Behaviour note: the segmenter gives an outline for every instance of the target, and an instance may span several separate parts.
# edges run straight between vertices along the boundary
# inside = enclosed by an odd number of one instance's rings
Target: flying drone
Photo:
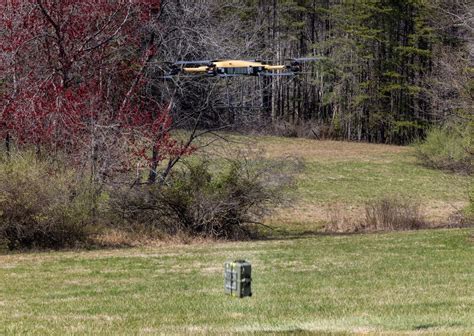
[[[206,60],[178,61],[170,64],[170,72],[163,77],[167,78],[171,78],[182,73],[192,76],[197,75],[216,76],[220,77],[243,76],[293,76],[302,71],[302,64],[306,62],[318,60],[320,58],[312,57],[307,57],[303,58],[297,58],[285,59],[289,64],[273,65],[269,62],[258,60],[232,60],[228,59]]]

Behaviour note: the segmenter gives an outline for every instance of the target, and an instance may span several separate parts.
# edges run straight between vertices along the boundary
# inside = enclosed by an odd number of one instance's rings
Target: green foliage
[[[11,157],[0,162],[0,239],[9,249],[30,248],[59,248],[73,245],[85,241],[92,232],[90,227],[91,215],[90,192],[85,185],[76,180],[74,171],[62,168],[56,163],[40,160],[30,153],[19,154],[15,153]]]
[[[450,170],[463,173],[472,174],[474,171],[474,142],[472,128],[467,125],[457,125],[441,128],[434,128],[429,131],[425,141],[416,143],[416,154],[421,163],[429,167],[440,169]]]
[[[401,78],[402,76],[402,75],[395,71],[388,71],[382,74],[384,75],[384,76],[392,78]]]
[[[330,61],[333,70],[324,69],[324,88],[322,105],[333,109],[342,117],[335,133],[336,137],[354,136],[358,127],[358,139],[365,139],[369,141],[381,141],[400,144],[406,144],[423,134],[431,117],[423,112],[413,113],[414,109],[425,105],[423,99],[425,78],[430,72],[429,65],[431,61],[435,32],[430,26],[430,9],[423,1],[362,1],[328,3],[328,9],[324,14],[324,19],[331,23],[329,30],[324,39],[316,43],[317,47]],[[401,127],[395,120],[406,120],[417,127]]]
[[[394,91],[398,91],[402,89],[402,85],[397,83],[393,83],[386,85],[381,88],[381,92],[384,94],[390,93]]]
[[[362,95],[356,95],[353,102],[354,106],[361,106],[365,103],[369,101],[371,97],[370,96],[365,94],[360,94]]]
[[[409,56],[413,55],[427,57],[431,57],[431,51],[429,50],[422,49],[412,46],[399,46],[394,49],[399,52],[400,56]]]

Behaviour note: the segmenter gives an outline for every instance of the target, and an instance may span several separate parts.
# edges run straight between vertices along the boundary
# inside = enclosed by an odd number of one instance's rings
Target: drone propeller
[[[219,74],[216,76],[221,77],[233,77],[244,76],[244,74]]]
[[[256,62],[264,64],[267,64],[272,63],[272,60],[258,58],[255,58],[251,59],[242,59],[245,61],[252,62]]]
[[[156,61],[150,61],[146,64],[166,64],[170,65],[175,63],[176,62],[168,61],[160,61],[154,60]]]
[[[191,78],[195,79],[200,78],[205,78],[210,77],[206,74],[198,74],[184,75],[179,73],[177,74],[167,74],[162,76],[158,76],[154,78],[165,79],[174,79],[178,80],[187,78]]]
[[[179,61],[171,63],[174,65],[203,65],[208,64],[212,62],[211,60],[198,60],[196,61]]]
[[[159,76],[155,78],[164,79],[172,79],[176,77],[177,76],[169,75],[165,75],[163,76]]]
[[[286,60],[294,62],[301,63],[313,61],[319,60],[322,58],[318,57],[305,57],[301,58],[288,58],[284,60]]]
[[[278,73],[266,72],[262,72],[257,75],[262,76],[277,77],[288,76],[293,76],[296,74],[293,72]]]

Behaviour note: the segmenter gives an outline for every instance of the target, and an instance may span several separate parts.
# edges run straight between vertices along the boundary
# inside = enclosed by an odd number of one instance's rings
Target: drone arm
[[[185,67],[181,70],[185,73],[194,74],[202,73],[206,73],[208,71],[209,67],[207,66],[201,66],[197,67]]]
[[[276,70],[282,70],[286,69],[286,66],[284,65],[264,65],[265,70],[271,71]]]

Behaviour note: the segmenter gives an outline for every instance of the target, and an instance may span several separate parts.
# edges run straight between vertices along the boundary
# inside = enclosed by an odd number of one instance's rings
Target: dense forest
[[[292,78],[283,77],[185,80],[157,84],[163,100],[173,96],[175,104],[174,117],[177,124],[198,118],[202,127],[262,130],[289,136],[303,136],[401,144],[406,144],[423,137],[431,126],[448,122],[472,120],[474,87],[473,5],[470,1],[378,0],[345,1],[331,0],[289,0],[205,1],[170,0],[161,2],[158,61],[213,59],[258,59],[279,64],[292,57],[317,56],[320,60],[306,63],[302,73]]]

